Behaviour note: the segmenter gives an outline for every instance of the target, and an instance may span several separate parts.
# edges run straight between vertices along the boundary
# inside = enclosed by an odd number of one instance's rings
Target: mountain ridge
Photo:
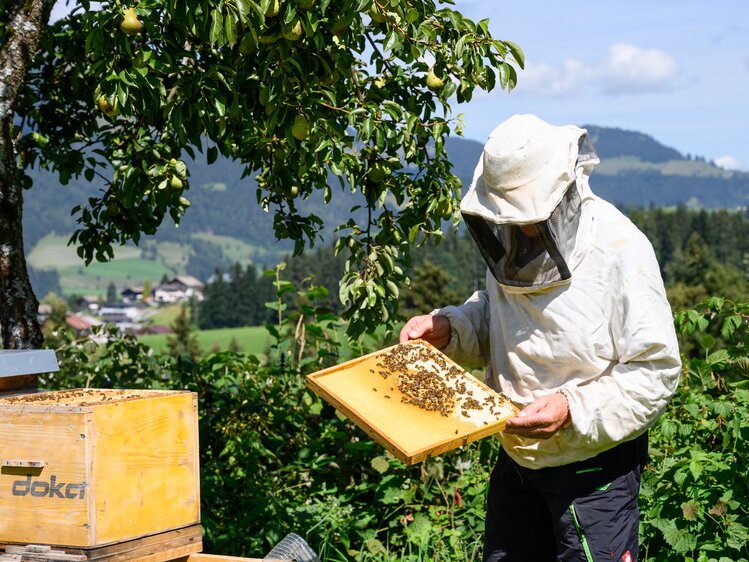
[[[591,179],[591,187],[596,194],[620,206],[675,206],[681,204],[694,208],[737,208],[749,205],[749,173],[726,171],[700,158],[689,158],[644,133],[584,124],[602,161]],[[193,263],[202,258],[204,268],[212,267],[209,258],[221,255],[221,251],[210,253],[216,239],[233,239],[258,249],[258,254],[249,256],[249,260],[270,262],[290,251],[291,244],[275,241],[272,228],[272,214],[264,212],[256,202],[254,179],[242,178],[243,167],[240,163],[222,159],[209,166],[200,154],[197,160],[189,163],[191,188],[187,194],[192,204],[178,228],[166,221],[156,236],[144,238],[143,248],[157,242],[167,242],[191,246]],[[61,187],[52,174],[33,169],[30,174],[34,182],[33,188],[25,193],[24,225],[27,254],[48,234],[69,235],[76,228],[69,209],[83,201],[98,186],[79,181]],[[447,138],[446,148],[453,164],[453,172],[462,180],[465,191],[469,186],[483,146],[479,141],[459,137]],[[319,215],[326,224],[342,224],[350,215],[350,209],[357,201],[347,190],[334,187],[333,203],[325,205],[319,196],[304,204],[304,210]],[[324,243],[330,242],[331,233]]]

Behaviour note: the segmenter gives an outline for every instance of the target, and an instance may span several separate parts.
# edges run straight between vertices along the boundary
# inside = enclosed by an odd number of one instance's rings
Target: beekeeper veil
[[[568,282],[575,264],[576,241],[580,228],[583,203],[591,194],[586,180],[598,158],[583,129],[573,126],[553,126],[532,115],[516,115],[496,127],[489,137],[475,171],[473,181],[461,204],[461,212],[468,228],[495,279],[502,285],[519,289],[533,290]]]

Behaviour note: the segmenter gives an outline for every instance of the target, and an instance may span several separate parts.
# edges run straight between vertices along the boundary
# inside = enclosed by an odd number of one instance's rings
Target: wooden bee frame
[[[507,420],[515,416],[519,409],[505,397],[488,387],[428,343],[421,340],[404,343],[307,375],[307,386],[338,410],[397,458],[407,464],[413,464],[501,431]]]

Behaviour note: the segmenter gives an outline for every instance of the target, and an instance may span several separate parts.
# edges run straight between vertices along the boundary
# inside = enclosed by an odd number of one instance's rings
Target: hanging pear
[[[143,26],[133,8],[129,8],[125,10],[123,19],[120,25],[120,30],[127,35],[135,35],[141,30]]]
[[[444,85],[444,80],[435,74],[433,68],[430,68],[426,79],[426,84],[429,89],[433,91],[437,91],[441,89]]]

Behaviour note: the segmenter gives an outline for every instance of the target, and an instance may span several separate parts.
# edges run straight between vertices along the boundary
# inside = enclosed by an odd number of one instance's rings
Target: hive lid
[[[29,375],[59,371],[59,366],[55,354],[53,350],[37,350],[0,350],[0,377],[10,377],[22,375]]]

